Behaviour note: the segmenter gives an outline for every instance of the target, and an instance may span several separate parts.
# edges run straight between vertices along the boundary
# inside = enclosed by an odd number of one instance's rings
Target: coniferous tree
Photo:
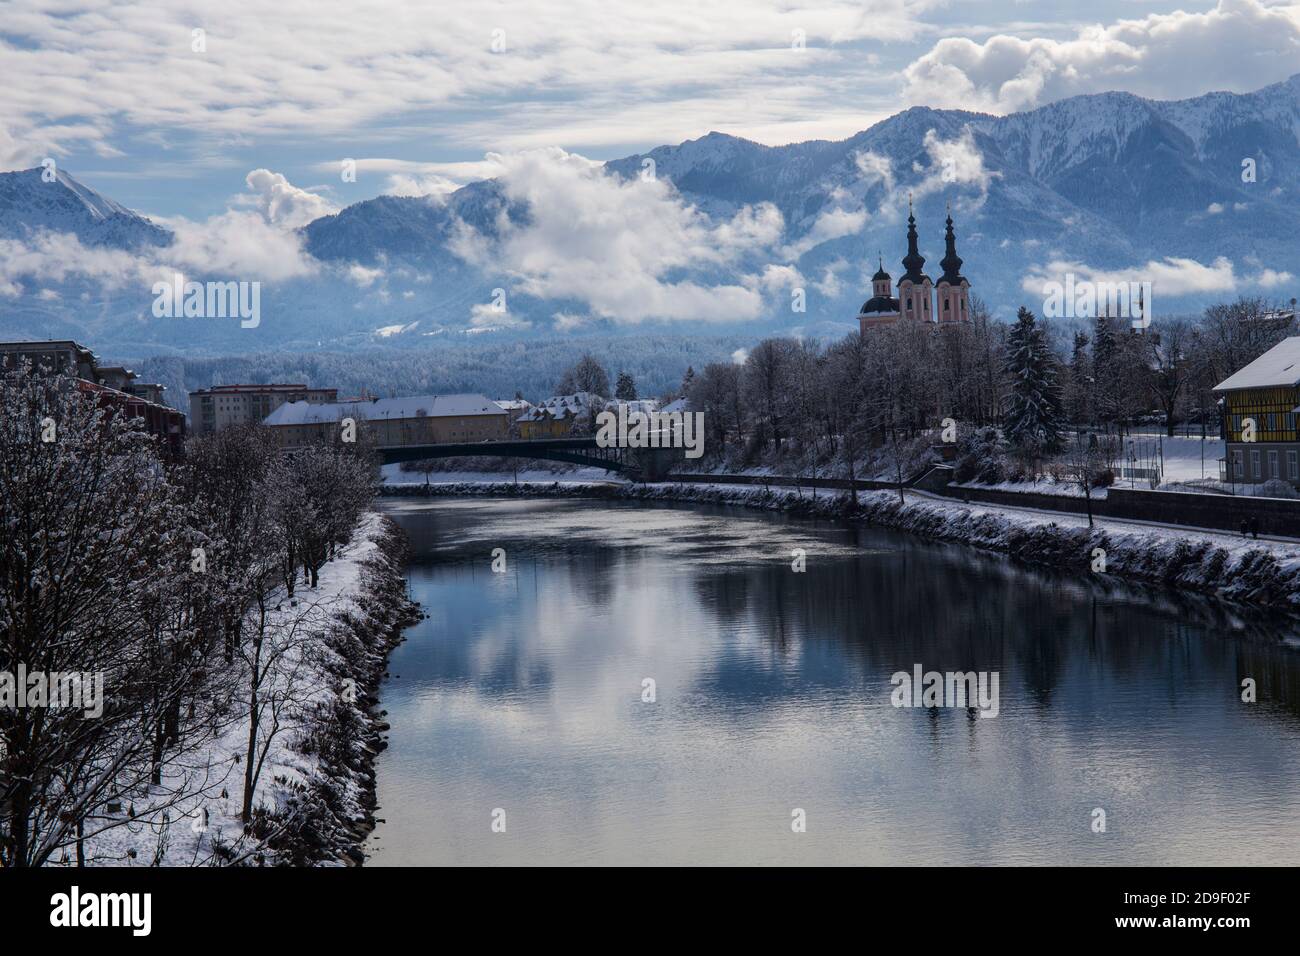
[[[1092,370],[1087,349],[1090,340],[1087,334],[1077,330],[1074,337],[1065,398],[1065,408],[1071,422],[1078,424],[1088,422],[1092,413],[1090,400],[1092,389]]]
[[[1120,352],[1112,321],[1108,316],[1102,315],[1096,318],[1093,342],[1093,371],[1090,404],[1094,418],[1101,424],[1113,424],[1119,419],[1121,406],[1120,399]]]
[[[1038,324],[1032,312],[1021,306],[1008,338],[1004,373],[1010,384],[1005,406],[1004,431],[1009,442],[1024,454],[1053,453],[1060,447],[1060,422],[1061,396],[1054,359],[1047,343],[1044,329]]]
[[[625,371],[620,371],[618,375],[617,382],[615,389],[615,397],[621,401],[635,401],[637,398],[637,391],[634,379],[630,374]]]

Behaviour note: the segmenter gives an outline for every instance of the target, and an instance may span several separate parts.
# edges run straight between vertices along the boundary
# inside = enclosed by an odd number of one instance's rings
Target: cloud
[[[525,224],[514,224],[503,215],[497,225],[500,237],[491,239],[460,223],[450,247],[468,261],[493,267],[509,276],[515,291],[544,299],[585,302],[593,317],[629,324],[649,319],[734,320],[757,317],[763,302],[757,289],[716,279],[718,275],[731,273],[745,255],[764,249],[781,236],[781,214],[771,205],[742,208],[733,218],[717,224],[678,197],[670,185],[660,180],[622,180],[606,172],[600,164],[556,148],[495,156],[503,171],[500,178],[507,201],[528,208]]]
[[[865,209],[848,210],[837,207],[821,211],[808,232],[798,240],[788,245],[782,250],[782,254],[796,260],[815,247],[828,241],[860,233],[869,218]]]
[[[149,255],[162,262],[174,263],[186,270],[217,278],[276,281],[313,275],[319,271],[321,265],[306,253],[298,234],[269,221],[260,213],[231,210],[198,223],[180,217],[163,221],[176,237],[173,246]]]
[[[1204,12],[1177,11],[1085,27],[1074,38],[1065,40],[996,35],[980,43],[964,37],[946,37],[904,70],[904,97],[909,103],[1003,114],[1028,109],[1076,94],[1118,90],[1161,99],[1188,97],[1213,89],[1246,92],[1285,78],[1300,60],[1300,6],[1268,6],[1258,0],[1220,0],[1216,7]]]
[[[860,151],[854,155],[854,162],[865,183],[869,186],[879,183],[883,185],[887,192],[892,192],[894,187],[894,176],[890,161],[888,157],[868,151]]]
[[[490,303],[476,303],[470,309],[470,324],[472,328],[481,329],[513,328],[520,329],[528,328],[532,325],[529,321],[513,316],[506,310],[499,310]]]
[[[951,186],[973,186],[979,189],[979,197],[972,202],[976,206],[982,203],[994,178],[999,178],[1002,174],[985,169],[982,155],[975,143],[972,130],[967,126],[958,137],[952,140],[942,140],[934,129],[927,130],[922,142],[929,158],[929,166],[914,165],[914,172],[923,173],[921,181],[910,188],[916,199],[935,192],[941,192]],[[901,195],[895,199],[894,205],[901,208]]]
[[[551,132],[584,122],[595,137],[604,136],[627,109],[651,103],[691,126],[705,118],[723,121],[734,114],[735,89],[754,91],[759,123],[805,124],[826,102],[793,78],[825,74],[833,64],[861,75],[855,89],[880,85],[880,67],[848,44],[906,39],[917,34],[919,12],[935,4],[928,0],[817,0],[798,5],[688,0],[577,0],[564,4],[508,0],[490,5],[401,3],[396,0],[285,0],[270,6],[250,0],[226,0],[220,5],[115,3],[110,18],[99,0],[7,0],[0,49],[0,74],[12,81],[0,101],[0,123],[17,143],[45,142],[34,151],[48,153],[90,145],[112,150],[111,140],[121,129],[172,130],[214,143],[239,137],[322,135],[386,125],[418,113],[439,117],[464,145],[499,148],[542,116]],[[803,31],[807,48],[793,49],[793,31]],[[191,32],[204,27],[204,44],[196,50]],[[580,141],[546,134],[547,143]],[[504,43],[493,50],[493,35],[499,29]],[[22,163],[41,158],[24,148]]]
[[[305,225],[318,218],[337,212],[337,207],[319,195],[292,185],[285,176],[260,167],[248,173],[245,180],[248,187],[256,193],[256,205],[267,222],[288,229],[295,229]]]
[[[1031,268],[1022,282],[1022,290],[1035,295],[1043,295],[1046,283],[1065,283],[1067,275],[1073,275],[1076,285],[1083,282],[1102,283],[1150,283],[1153,297],[1173,297],[1215,293],[1230,294],[1236,290],[1240,281],[1232,262],[1223,256],[1206,265],[1190,258],[1168,257],[1123,269],[1104,269],[1092,267],[1080,262],[1056,260],[1044,265]]]
[[[377,281],[383,278],[384,274],[382,270],[367,267],[354,263],[347,267],[346,275],[348,279],[360,288],[367,288],[371,286]]]
[[[1285,271],[1279,271],[1269,268],[1265,268],[1252,279],[1253,283],[1263,288],[1270,289],[1291,284],[1294,280],[1292,273]]]

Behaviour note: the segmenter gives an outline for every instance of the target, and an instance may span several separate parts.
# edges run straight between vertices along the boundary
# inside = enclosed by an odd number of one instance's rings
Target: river
[[[894,533],[737,508],[552,500],[450,499],[389,501],[385,507],[411,538],[410,590],[428,614],[393,653],[380,697],[391,724],[390,746],[377,760],[380,823],[369,841],[370,864],[1294,864],[1300,856],[1300,643],[1293,620],[1247,615],[1195,597],[1031,570],[998,556]],[[997,674],[997,708],[894,706],[891,675],[916,669]],[[1255,681],[1256,702],[1241,701],[1245,678]]]

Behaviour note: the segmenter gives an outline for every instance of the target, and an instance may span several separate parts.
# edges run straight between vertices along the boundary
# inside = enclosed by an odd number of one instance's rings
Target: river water
[[[391,725],[390,746],[378,759],[379,824],[368,845],[372,864],[1293,864],[1300,860],[1300,633],[1290,619],[1260,618],[1193,597],[1028,569],[999,556],[881,531],[734,508],[549,500],[442,499],[391,501],[386,508],[411,537],[410,591],[428,614],[393,654],[381,697]],[[916,669],[998,675],[997,716],[966,707],[895,707],[891,675]],[[1255,681],[1257,702],[1241,701],[1244,678]]]

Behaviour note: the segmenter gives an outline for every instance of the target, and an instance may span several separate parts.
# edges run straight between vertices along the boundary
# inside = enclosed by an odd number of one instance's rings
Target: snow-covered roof
[[[518,409],[526,409],[532,406],[527,400],[521,399],[507,399],[505,400],[494,400],[494,404],[507,411]]]
[[[655,399],[640,399],[638,400],[614,400],[605,404],[605,409],[611,411],[617,411],[620,406],[626,406],[628,414],[636,413],[651,414],[659,410],[659,402]]]
[[[269,425],[297,425],[336,422],[345,417],[368,420],[485,415],[502,415],[507,414],[497,403],[479,394],[461,393],[462,394],[414,396],[362,402],[313,404],[306,402],[286,403],[267,416],[263,423]]]
[[[1295,387],[1300,384],[1300,335],[1287,338],[1216,386],[1212,391],[1225,392],[1253,388],[1280,387]]]
[[[663,406],[660,410],[661,414],[683,413],[691,411],[691,404],[689,398],[684,397],[675,400]]]

